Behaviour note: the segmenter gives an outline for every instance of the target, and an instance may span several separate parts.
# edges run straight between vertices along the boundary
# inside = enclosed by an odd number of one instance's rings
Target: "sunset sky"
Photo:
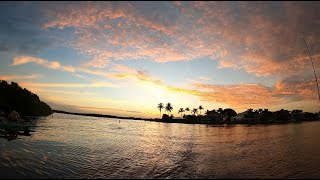
[[[319,108],[318,96],[312,67],[303,38],[308,42],[318,75],[320,64],[320,21],[320,2],[0,2],[0,79],[15,82],[37,94],[41,99],[55,109],[77,112],[88,112],[137,117],[159,117],[158,103],[172,103],[174,116],[178,116],[178,108],[196,108],[202,105],[204,110],[231,107],[239,113],[249,108],[267,108],[272,111],[282,109],[301,109],[305,111],[316,112]]]

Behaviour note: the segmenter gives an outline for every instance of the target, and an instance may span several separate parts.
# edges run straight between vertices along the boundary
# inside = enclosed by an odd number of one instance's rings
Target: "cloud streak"
[[[221,85],[203,84],[199,83],[193,84],[195,89],[189,89],[166,86],[169,91],[180,93],[184,93],[198,97],[202,100],[214,103],[222,103],[237,109],[239,109],[269,107],[282,104],[283,105],[294,102],[299,102],[309,100],[316,100],[317,96],[315,83],[313,79],[305,80],[285,79],[277,82],[274,87],[267,87],[262,85],[254,84]]]
[[[30,63],[35,63],[41,66],[51,69],[64,71],[72,73],[84,73],[99,76],[108,78],[113,79],[132,79],[136,80],[140,82],[147,83],[161,84],[164,82],[160,80],[153,78],[149,75],[146,72],[134,69],[123,65],[119,65],[115,64],[113,67],[114,72],[104,72],[100,70],[93,70],[89,68],[79,67],[74,67],[70,65],[62,65],[60,62],[56,61],[49,61],[45,59],[38,58],[29,56],[21,56],[17,57],[14,57],[13,62],[10,66],[16,66],[25,64]],[[75,74],[75,76],[79,77],[79,74]],[[83,78],[82,74],[80,77]]]
[[[51,69],[58,69],[64,71],[71,72],[75,72],[75,68],[73,66],[69,65],[65,66],[66,65],[61,65],[60,62],[56,61],[50,61],[39,58],[28,56],[17,56],[19,57],[14,57],[13,62],[10,66],[14,66],[21,65],[29,63],[35,63],[48,68]]]
[[[10,80],[25,79],[35,79],[40,78],[43,76],[39,74],[31,74],[33,75],[26,76],[10,75],[0,75],[0,79],[3,80]]]
[[[99,112],[107,110],[111,111],[109,110],[114,111],[118,111],[130,113],[142,113],[138,111],[129,110],[125,110],[112,108],[102,108],[92,107],[82,106],[68,105],[69,106],[84,110],[88,110],[101,111]]]
[[[67,94],[71,94],[86,95],[94,95],[97,93],[84,92],[68,91],[57,91],[45,89],[37,89],[34,91],[48,92],[52,93]]]
[[[23,86],[30,87],[55,87],[72,88],[86,88],[90,87],[94,88],[101,87],[111,87],[115,88],[118,87],[118,86],[111,83],[103,82],[99,82],[88,84],[66,84],[60,83],[36,83],[23,82],[19,83]]]
[[[274,96],[273,92],[268,88],[260,85],[254,84],[250,84],[228,85],[218,85],[198,84],[194,84],[195,89],[183,89],[179,88],[167,87],[167,89],[171,91],[180,93],[184,93],[199,97],[203,101],[214,103],[222,103],[234,108],[239,109],[248,108],[267,107],[275,104],[284,103],[280,98]]]

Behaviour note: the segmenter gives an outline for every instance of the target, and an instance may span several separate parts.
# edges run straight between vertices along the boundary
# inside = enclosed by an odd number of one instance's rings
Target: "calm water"
[[[0,137],[0,178],[132,178],[279,178],[320,178],[320,122],[307,122],[298,124],[274,125],[216,127],[204,125],[172,124],[156,122],[125,120],[98,118],[60,114],[54,114],[54,118],[50,117],[38,119],[32,136],[19,136],[18,140],[9,141]]]

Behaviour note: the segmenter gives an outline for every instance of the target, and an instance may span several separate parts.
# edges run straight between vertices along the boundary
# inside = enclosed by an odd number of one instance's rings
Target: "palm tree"
[[[167,103],[166,107],[165,108],[166,111],[171,113],[171,112],[173,109],[172,105],[170,104],[172,103]]]
[[[161,110],[164,108],[163,103],[159,103],[157,108],[160,110],[160,119],[161,117]]]
[[[184,111],[190,111],[189,107],[188,107],[184,109],[186,110]]]
[[[197,109],[195,107],[192,111],[194,114],[194,116],[196,112],[197,114]]]
[[[199,108],[200,112],[200,116],[201,115],[201,111],[203,108],[200,104]]]
[[[182,112],[184,112],[184,109],[182,108],[180,108],[178,112],[179,113],[181,113],[181,118],[182,116]]]
[[[205,115],[208,115],[210,111],[208,109],[205,113]]]
[[[253,117],[253,113],[254,115],[253,111],[254,112],[252,108],[250,108],[247,110],[247,114],[249,117]]]

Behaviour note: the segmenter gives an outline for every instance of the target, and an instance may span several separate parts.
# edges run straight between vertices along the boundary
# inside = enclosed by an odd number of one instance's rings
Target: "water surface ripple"
[[[50,116],[38,119],[32,136],[19,136],[18,140],[9,141],[0,137],[0,178],[320,178],[320,122],[307,122],[295,124],[275,125],[260,125],[248,126],[244,125],[217,127],[202,125],[181,124],[128,120],[123,120],[69,115],[55,113],[53,118]]]

